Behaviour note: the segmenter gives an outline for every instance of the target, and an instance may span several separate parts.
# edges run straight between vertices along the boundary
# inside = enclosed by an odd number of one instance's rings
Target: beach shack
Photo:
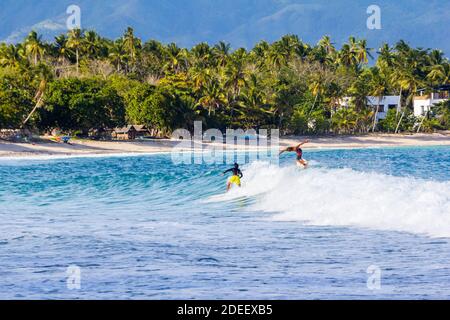
[[[136,139],[137,133],[137,132],[136,128],[132,125],[128,125],[128,126],[120,128],[115,128],[112,133],[112,135],[113,139],[120,140],[132,140]]]
[[[111,140],[113,135],[114,129],[106,128],[91,128],[88,132],[88,136],[90,139],[99,140]]]
[[[30,130],[26,129],[0,129],[0,139],[10,141],[17,142],[29,139],[33,136]]]
[[[150,135],[150,132],[148,128],[144,125],[133,125],[136,131],[136,137],[145,137]]]

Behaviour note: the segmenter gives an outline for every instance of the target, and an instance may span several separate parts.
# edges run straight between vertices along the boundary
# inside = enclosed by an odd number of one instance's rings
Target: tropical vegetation
[[[402,40],[393,46],[385,44],[378,50],[369,48],[365,40],[352,37],[338,49],[327,35],[314,45],[306,44],[295,35],[287,35],[272,43],[261,41],[250,50],[239,48],[233,50],[230,44],[223,42],[213,45],[200,43],[191,48],[182,48],[173,43],[164,44],[155,40],[144,42],[129,27],[121,38],[115,40],[107,39],[91,30],[74,30],[56,37],[53,42],[46,42],[33,30],[22,43],[12,44],[0,43],[0,128],[33,128],[42,132],[58,128],[64,131],[86,135],[92,130],[99,131],[128,124],[146,125],[163,137],[178,128],[192,129],[194,121],[203,121],[205,128],[280,128],[283,134],[351,134],[378,131],[386,132],[427,131],[450,129],[450,112],[448,103],[436,106],[424,118],[416,119],[412,113],[413,98],[419,89],[431,91],[437,86],[450,83],[450,63],[441,51],[413,48]],[[376,122],[378,110],[367,106],[366,96],[381,97],[388,94],[401,96],[401,110],[389,110],[386,119]],[[351,97],[350,106],[343,108],[339,103],[343,97]]]

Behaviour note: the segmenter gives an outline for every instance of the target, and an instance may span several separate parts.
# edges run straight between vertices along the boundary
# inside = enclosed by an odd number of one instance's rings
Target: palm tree
[[[222,106],[228,103],[227,102],[225,95],[222,90],[222,87],[217,79],[212,79],[207,82],[202,92],[202,96],[199,100],[199,104],[208,110],[209,117],[213,111],[214,112]]]
[[[211,69],[207,68],[201,68],[197,66],[195,66],[189,69],[189,76],[193,83],[194,91],[195,92],[199,92],[212,77],[212,73]]]
[[[84,37],[85,38],[84,43],[85,51],[89,58],[96,58],[98,55],[100,51],[100,38],[98,34],[94,31],[90,30],[85,32]]]
[[[333,118],[333,125],[337,128],[339,133],[349,133],[353,132],[357,124],[357,118],[358,114],[351,108],[342,108],[337,112],[336,112]]]
[[[367,108],[363,108],[357,112],[358,120],[357,119],[357,124],[361,131],[365,133],[369,132],[373,117],[374,112],[371,109]]]
[[[76,62],[76,66],[77,74],[79,74],[79,67],[80,53],[83,47],[84,42],[84,38],[82,33],[80,29],[74,29],[69,32],[67,43],[67,48],[74,50],[75,54]]]
[[[335,59],[336,53],[336,49],[331,41],[331,39],[329,36],[325,36],[318,42],[317,46],[316,51],[317,52],[315,60],[320,62],[321,63],[327,63],[332,64]]]
[[[450,66],[448,60],[445,59],[442,51],[438,50],[433,50],[429,56],[429,60],[430,64],[427,69],[427,74],[426,78],[430,81],[432,86],[434,86],[442,84],[446,84],[449,80],[449,76],[450,72],[449,67]]]
[[[359,46],[358,41],[355,37],[351,36],[350,38],[349,36],[348,44],[350,49],[350,53],[355,65],[357,65],[359,62],[358,56]]]
[[[394,64],[394,58],[395,58],[392,52],[392,48],[386,43],[384,43],[381,47],[377,53],[379,54],[376,65],[381,68],[393,68]]]
[[[124,48],[127,53],[128,54],[133,68],[134,68],[137,59],[137,55],[141,46],[141,41],[139,38],[135,37],[133,28],[129,27],[128,27],[123,37],[123,42]]]
[[[369,60],[368,59],[369,57],[373,59],[373,57],[371,53],[372,49],[367,47],[367,40],[360,40],[357,42],[357,46],[355,54],[356,56],[357,61],[361,64],[368,64]]]
[[[230,55],[231,49],[231,45],[222,41],[221,41],[217,44],[216,44],[212,50],[213,54],[218,66],[224,67],[227,63]]]
[[[41,59],[45,53],[45,48],[43,44],[41,38],[43,37],[39,36],[38,36],[37,32],[33,31],[31,31],[29,35],[27,37],[25,41],[25,51],[28,56],[31,57],[35,66],[38,64],[39,59]]]
[[[270,48],[268,56],[269,62],[274,68],[279,68],[286,65],[290,62],[292,57],[296,54],[298,56],[302,59],[306,51],[304,46],[296,35],[288,35],[283,37],[278,41],[273,44]]]
[[[119,39],[114,42],[110,44],[109,51],[109,58],[111,62],[115,67],[116,65],[116,71],[119,72],[121,71],[121,67],[124,62],[125,64],[125,62],[127,58],[127,54],[124,47],[123,40]]]
[[[55,38],[53,45],[53,50],[55,53],[59,62],[63,62],[68,59],[70,55],[70,51],[67,46],[68,38],[64,35],[63,34],[56,37]]]
[[[355,54],[353,50],[349,44],[344,44],[338,54],[338,62],[344,66],[350,69],[353,69],[356,65],[356,59]]]
[[[408,70],[399,70],[398,75],[398,84],[403,91],[410,92],[407,98],[405,107],[403,109],[400,119],[396,128],[395,133],[398,133],[399,129],[407,110],[408,106],[412,103],[414,96],[418,89],[423,83],[420,79],[415,76],[414,73],[407,69]]]
[[[374,67],[370,69],[369,68],[369,72],[371,80],[370,87],[371,85],[371,94],[377,98],[379,103],[375,106],[375,110],[373,122],[372,132],[375,132],[379,110],[379,106],[381,105],[381,101],[383,97],[386,93],[388,89],[388,82],[385,76],[382,72],[378,67]]]
[[[23,61],[23,50],[21,46],[17,44],[17,46],[12,44],[8,45],[8,47],[5,43],[1,48],[0,53],[0,65],[4,67],[19,67]]]
[[[155,40],[149,40],[144,44],[142,48],[144,52],[151,53],[153,54],[160,59],[162,59],[164,55],[164,48],[162,44],[159,41]]]
[[[319,46],[324,48],[327,54],[330,55],[337,51],[336,50],[333,43],[331,42],[331,38],[328,36],[324,36],[318,43]]]
[[[167,62],[164,67],[166,71],[175,73],[176,74],[180,72],[187,67],[188,63],[188,53],[186,49],[182,49],[174,43],[170,43],[166,48],[165,53],[166,51],[166,58]]]
[[[193,65],[204,68],[208,68],[212,65],[210,65],[210,61],[212,56],[212,51],[210,47],[207,43],[200,43],[192,48],[191,51],[191,56],[193,60]]]
[[[392,75],[394,84],[400,88],[401,92],[407,92],[407,100],[396,128],[395,133],[398,133],[400,127],[408,108],[411,104],[418,89],[424,85],[424,79],[426,75],[425,70],[426,62],[428,58],[427,51],[420,49],[413,49],[403,41],[401,41],[396,45],[395,68]]]
[[[310,47],[304,43],[295,35],[292,35],[288,37],[290,37],[290,41],[292,45],[294,55],[298,57],[299,59],[303,61],[307,56],[310,50]]]
[[[234,114],[234,108],[237,104],[237,101],[242,89],[246,84],[246,73],[244,61],[246,52],[239,51],[241,52],[236,52],[227,68],[225,70],[225,81],[224,86],[229,90],[231,99],[227,99],[230,101],[231,113],[231,117],[233,121]]]
[[[325,89],[324,84],[324,79],[322,78],[322,74],[319,72],[312,74],[311,78],[308,83],[308,87],[310,91],[315,98],[308,115],[310,115],[313,111],[320,96],[324,93]]]
[[[270,47],[270,45],[265,41],[259,41],[261,42],[257,43],[251,51],[250,54],[254,61],[256,61],[256,66],[261,69],[264,66],[267,59],[267,55],[269,51]]]
[[[34,95],[35,106],[23,122],[22,124],[22,128],[24,127],[38,108],[42,107],[44,100],[43,100],[45,92],[47,88],[47,84],[52,77],[53,75],[51,70],[47,65],[43,64],[39,64],[37,67],[37,76],[39,84],[35,96]]]

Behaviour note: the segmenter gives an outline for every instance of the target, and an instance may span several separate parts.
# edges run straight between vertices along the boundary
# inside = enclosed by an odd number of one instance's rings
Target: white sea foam
[[[432,237],[450,237],[450,182],[441,182],[424,180],[407,177],[396,177],[376,173],[360,172],[349,169],[339,169],[311,168],[307,170],[303,170],[293,167],[282,168],[265,163],[257,162],[246,168],[244,185],[242,189],[236,189],[222,198],[225,200],[245,196],[257,196],[257,200],[252,209],[274,213],[272,218],[277,221],[301,221],[310,225],[352,226],[382,230],[387,230],[423,234]]]
[[[35,155],[13,156],[4,156],[0,157],[0,164],[15,162],[38,161],[64,160],[76,159],[95,158],[120,158],[137,157],[157,155],[170,154],[170,152],[155,152],[137,153],[133,153],[112,153],[74,154],[70,154],[56,155],[58,154],[50,155]]]

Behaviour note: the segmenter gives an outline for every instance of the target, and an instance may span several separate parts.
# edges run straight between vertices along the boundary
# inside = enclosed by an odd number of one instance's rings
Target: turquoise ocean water
[[[224,194],[226,178],[219,175],[227,165],[173,165],[170,155],[162,155],[32,160],[0,159],[0,299],[354,299],[450,299],[450,147],[419,148],[305,151],[305,157],[311,161],[311,168],[303,171],[295,167],[292,155],[284,155],[279,166],[263,162],[243,164],[243,187]],[[67,285],[67,266],[79,266],[81,288],[72,290]],[[368,269],[371,265],[380,269],[382,286],[375,291],[368,288]]]

